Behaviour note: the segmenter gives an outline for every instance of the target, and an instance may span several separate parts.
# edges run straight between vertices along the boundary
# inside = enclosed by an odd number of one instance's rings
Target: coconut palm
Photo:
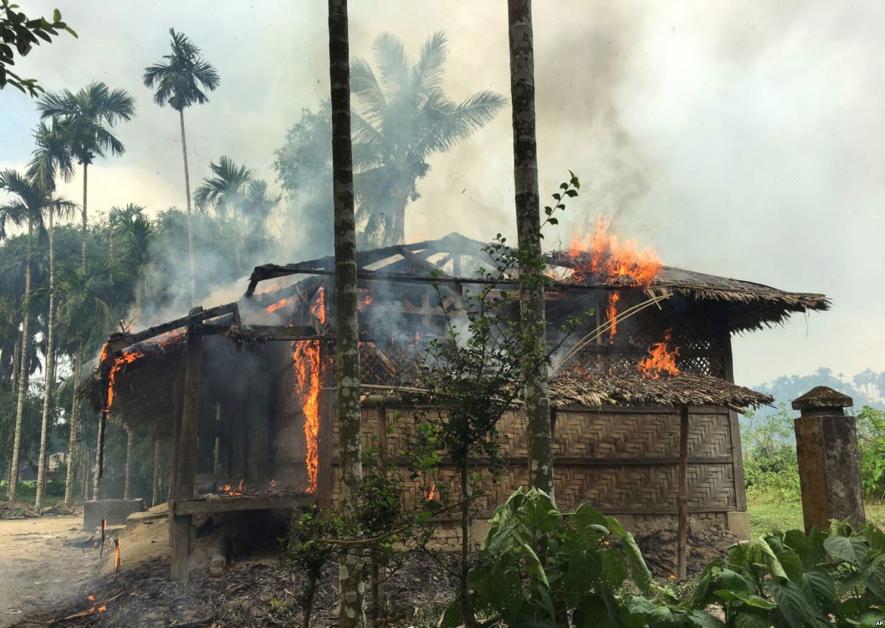
[[[109,130],[119,121],[130,120],[134,112],[134,100],[125,90],[108,88],[104,83],[94,82],[75,93],[67,90],[42,96],[38,103],[42,118],[52,118],[64,137],[74,158],[83,167],[83,195],[81,207],[82,226],[81,265],[85,270],[87,264],[86,243],[88,224],[88,168],[96,157],[104,157],[107,152],[113,155],[122,155],[125,151],[124,144]]]
[[[68,90],[44,95],[38,103],[42,118],[52,118],[68,144],[71,154],[83,168],[83,195],[81,209],[81,271],[85,276],[87,268],[88,204],[88,166],[93,163],[96,156],[103,157],[108,152],[113,155],[122,155],[125,151],[124,145],[110,130],[117,122],[131,119],[134,112],[134,99],[123,89],[112,89],[100,82],[93,82],[75,93]],[[69,423],[72,436],[76,434],[80,403],[74,395]],[[73,374],[75,387],[83,363],[82,346],[74,353]],[[71,492],[66,485],[66,503],[70,502]]]
[[[218,86],[220,79],[214,67],[200,57],[200,50],[183,34],[170,29],[171,41],[171,53],[163,56],[165,61],[146,67],[143,79],[145,86],[151,88],[156,87],[154,98],[155,103],[162,107],[168,104],[179,113],[183,156],[187,205],[188,251],[192,302],[196,298],[194,261],[193,256],[193,240],[191,230],[191,200],[184,116],[184,109],[194,104],[203,104],[209,100],[205,92],[212,91]]]
[[[218,219],[232,228],[231,236],[233,240],[236,270],[238,274],[241,269],[240,231],[238,222],[243,213],[246,197],[250,184],[253,180],[254,171],[242,165],[237,165],[230,157],[222,156],[218,162],[210,162],[210,168],[214,176],[204,179],[204,183],[195,191],[194,198],[199,209],[206,210],[209,206],[213,208]]]
[[[21,438],[22,422],[29,369],[27,362],[30,339],[29,328],[32,272],[33,236],[34,227],[43,228],[43,211],[47,205],[47,197],[42,187],[25,176],[13,170],[0,171],[0,189],[13,197],[0,207],[0,239],[7,237],[6,224],[10,222],[17,225],[27,222],[27,244],[25,264],[25,284],[22,302],[22,335],[19,372],[14,434],[8,489],[8,501],[13,502],[16,494]]]
[[[69,217],[73,212],[76,206],[67,200],[53,196],[56,176],[61,175],[65,180],[70,179],[73,173],[73,161],[69,145],[57,126],[41,122],[34,133],[35,146],[29,166],[28,173],[32,180],[42,187],[47,195],[46,213],[48,218],[47,224],[48,244],[48,294],[44,375],[45,380],[43,405],[41,420],[41,430],[35,506],[39,512],[44,491],[48,426],[53,394],[55,371],[55,272],[54,219],[58,217]]]
[[[409,60],[400,39],[391,34],[383,34],[376,38],[374,48],[380,80],[367,62],[358,59],[352,65],[351,89],[358,103],[353,120],[353,132],[356,173],[355,186],[360,202],[357,220],[364,223],[363,240],[368,244],[384,246],[404,243],[404,216],[407,202],[419,198],[415,183],[429,171],[428,158],[435,153],[447,150],[489,122],[506,102],[502,95],[489,91],[480,91],[457,103],[448,98],[442,88],[443,68],[446,57],[446,37],[439,31],[426,41],[416,64]]]

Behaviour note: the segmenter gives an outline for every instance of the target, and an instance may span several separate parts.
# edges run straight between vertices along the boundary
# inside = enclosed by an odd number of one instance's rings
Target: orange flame
[[[325,325],[326,321],[325,294],[323,286],[320,286],[317,290],[314,300],[309,309],[310,314],[315,318],[320,325]]]
[[[669,344],[671,340],[671,329],[665,330],[663,341],[659,343],[652,344],[648,351],[648,355],[639,363],[638,367],[643,376],[653,379],[659,379],[663,373],[670,375],[678,375],[680,371],[675,363],[679,353],[679,348],[671,348]]]
[[[144,356],[143,352],[135,350],[123,353],[120,357],[116,358],[109,372],[106,396],[106,402],[103,411],[108,413],[112,406],[115,394],[116,377],[125,365],[132,363]]]
[[[640,248],[636,240],[623,241],[609,231],[611,223],[602,217],[597,217],[593,233],[586,236],[578,235],[573,239],[567,254],[574,261],[573,274],[575,281],[584,282],[588,274],[600,275],[606,281],[612,284],[633,286],[647,288],[661,269],[662,263],[652,248]],[[613,291],[609,296],[606,314],[611,325],[609,338],[613,340],[617,332],[617,304],[621,296]]]
[[[433,482],[428,492],[426,497],[427,501],[439,501],[440,495],[435,482]]]
[[[318,340],[294,342],[293,355],[293,364],[295,369],[296,381],[295,393],[302,406],[304,418],[304,431],[307,451],[305,460],[308,482],[308,492],[313,493],[317,489],[318,473],[319,402],[320,378],[320,345]]]
[[[90,604],[90,608],[86,612],[90,614],[102,613],[106,612],[107,608],[106,604],[97,604],[95,601],[95,595],[87,595],[87,599]]]
[[[119,540],[115,539],[114,543],[115,553],[114,563],[115,567],[115,573],[119,575],[121,563],[121,551],[120,547]]]
[[[246,486],[245,481],[241,479],[239,483],[235,489],[230,483],[225,483],[222,487],[221,492],[228,496],[240,496],[244,494]]]
[[[364,311],[367,307],[373,303],[373,297],[370,290],[363,288],[359,288],[358,291],[359,299],[357,307],[358,311]]]
[[[286,306],[288,302],[288,298],[283,298],[269,305],[264,310],[269,313],[273,313],[277,311]]]
[[[166,347],[171,344],[180,342],[184,340],[187,334],[187,327],[180,327],[169,332],[163,333],[152,340],[152,342],[156,343],[165,348]]]

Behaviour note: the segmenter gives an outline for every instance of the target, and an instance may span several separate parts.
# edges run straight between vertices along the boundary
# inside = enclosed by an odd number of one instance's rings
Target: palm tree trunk
[[[554,497],[554,480],[551,431],[546,360],[544,283],[535,262],[541,258],[537,154],[535,124],[533,43],[531,0],[508,0],[515,194],[518,242],[521,255],[520,282],[520,312],[521,326],[525,347],[523,367],[525,406],[526,404],[530,484]]]
[[[332,131],[335,277],[335,293],[337,340],[335,347],[339,443],[342,477],[340,503],[345,513],[353,513],[362,478],[361,451],[360,374],[357,319],[356,251],[353,184],[350,107],[348,19],[347,0],[329,0],[328,6]],[[363,568],[362,561],[355,553],[348,552],[339,561],[339,582],[340,592],[339,623],[342,628],[348,628],[365,625]]]
[[[54,292],[55,270],[54,241],[54,209],[50,205],[48,213],[48,243],[49,265],[49,289],[47,323],[47,348],[45,370],[45,385],[41,424],[41,431],[35,504],[36,509],[39,513],[45,488],[46,458],[46,452],[48,432],[48,426],[55,374],[54,333]]]
[[[83,196],[81,218],[82,216],[81,235],[81,270],[85,273],[87,266],[87,250],[88,228],[87,192],[88,172],[88,163],[83,163]]]
[[[82,347],[78,347],[74,357],[72,379],[74,386],[74,391],[69,423],[69,431],[68,452],[67,456],[68,462],[66,472],[64,504],[68,505],[72,502],[74,485],[75,467],[73,463],[78,447],[78,434],[79,412],[80,404],[76,394],[76,390],[78,383],[78,376],[82,363]],[[84,501],[86,500],[85,493],[85,484],[84,487]]]
[[[18,395],[16,409],[14,436],[8,490],[8,499],[10,503],[14,502],[16,492],[21,442],[22,423],[25,405],[28,378],[29,326],[29,315],[31,284],[32,277],[31,262],[32,237],[33,233],[33,222],[29,217],[28,222],[28,234],[25,273],[25,287],[22,311],[22,340],[20,362]]]
[[[188,252],[189,274],[189,283],[191,294],[191,305],[196,304],[195,269],[193,251],[192,224],[192,212],[188,162],[185,128],[183,113],[183,109],[179,109],[180,125],[184,167],[186,196],[187,218],[187,232]]]
[[[127,440],[124,479],[124,486],[123,499],[129,499],[131,495],[131,489],[132,467],[134,451],[134,430],[130,428],[126,428]]]
[[[93,482],[92,497],[94,501],[100,499],[100,484],[103,468],[103,458],[104,432],[106,425],[103,415],[99,415],[97,432]]]

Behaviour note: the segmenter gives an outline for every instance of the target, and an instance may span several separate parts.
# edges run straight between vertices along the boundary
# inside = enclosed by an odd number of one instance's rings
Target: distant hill
[[[770,394],[774,397],[776,406],[786,405],[789,409],[791,401],[817,385],[827,386],[852,397],[854,401],[854,412],[866,405],[885,410],[885,372],[878,372],[867,369],[851,377],[841,374],[836,374],[829,368],[821,367],[809,375],[799,375],[781,376],[770,382],[752,387],[756,390]],[[760,409],[760,414],[770,414],[777,411],[771,408]]]

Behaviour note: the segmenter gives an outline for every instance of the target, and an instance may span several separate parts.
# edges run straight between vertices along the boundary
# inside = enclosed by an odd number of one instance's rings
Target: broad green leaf
[[[823,618],[817,610],[808,601],[797,585],[786,580],[781,582],[772,582],[770,586],[777,606],[777,610],[791,628],[802,628],[806,623],[812,625]]]
[[[856,548],[849,538],[842,536],[829,536],[822,544],[830,556],[836,559],[844,561],[854,565],[860,565],[860,558],[856,552]]]
[[[803,574],[800,584],[800,588],[808,599],[814,601],[817,606],[821,611],[828,612],[832,611],[837,606],[839,602],[834,581],[829,574],[821,570],[811,570]]]
[[[619,550],[611,549],[602,550],[601,558],[604,576],[606,581],[611,588],[616,591],[623,585],[627,570],[625,560],[622,554]]]
[[[741,591],[733,591],[725,589],[721,589],[714,592],[715,596],[723,600],[730,602],[738,602],[751,607],[765,610],[769,610],[776,607],[776,604],[758,595]]]
[[[769,628],[771,624],[766,618],[758,614],[753,613],[743,612],[735,615],[733,621],[735,628]]]
[[[804,565],[799,555],[793,551],[788,549],[784,549],[776,553],[777,558],[787,575],[789,579],[798,584],[801,581],[804,570]]]

